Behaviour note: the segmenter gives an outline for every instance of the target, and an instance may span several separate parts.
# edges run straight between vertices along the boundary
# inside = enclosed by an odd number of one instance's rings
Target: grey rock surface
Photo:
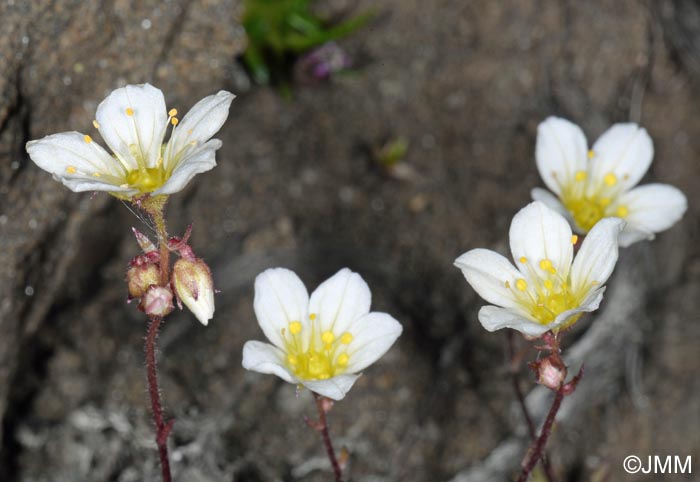
[[[111,90],[125,83],[150,82],[165,91],[167,104],[184,112],[201,97],[225,87],[239,95],[219,136],[224,141],[216,170],[199,176],[168,205],[169,231],[179,233],[194,219],[193,247],[211,266],[219,289],[216,317],[205,329],[185,310],[168,319],[160,338],[162,386],[167,412],[177,419],[170,447],[177,481],[328,481],[331,476],[318,439],[302,422],[314,412],[310,397],[273,377],[244,372],[240,365],[243,342],[263,338],[252,311],[252,281],[263,268],[282,265],[297,271],[310,289],[345,265],[361,273],[372,287],[374,309],[390,312],[405,325],[404,335],[386,357],[370,369],[331,414],[335,441],[351,452],[350,476],[356,481],[428,481],[453,479],[489,466],[489,455],[498,447],[509,465],[521,455],[509,441],[522,428],[507,378],[503,334],[484,332],[475,318],[481,302],[452,265],[453,258],[475,246],[507,251],[507,227],[514,213],[529,200],[530,189],[541,184],[534,163],[535,126],[548,115],[562,115],[580,124],[591,141],[614,121],[642,122],[654,140],[656,157],[646,181],[673,183],[688,195],[690,209],[682,222],[653,241],[625,252],[623,274],[638,268],[639,276],[625,276],[604,303],[631,303],[627,290],[638,288],[633,298],[639,318],[624,356],[601,351],[588,355],[619,362],[591,362],[606,373],[585,373],[595,395],[574,403],[553,438],[552,461],[562,481],[590,480],[609,471],[611,480],[627,480],[620,463],[627,454],[700,454],[699,314],[700,116],[697,61],[700,9],[690,1],[518,1],[361,0],[357,9],[374,5],[381,13],[371,25],[341,44],[357,60],[358,71],[317,88],[298,88],[290,101],[271,89],[250,86],[235,59],[245,43],[237,1],[103,2],[13,0],[0,6],[0,480],[70,482],[159,480],[143,372],[144,318],[125,299],[125,263],[138,252],[128,228],[148,229],[123,204],[107,195],[73,194],[31,163],[23,149],[25,141],[68,129],[90,132],[96,106]],[[410,140],[406,162],[416,174],[408,180],[394,179],[372,162],[368,150],[399,135]],[[594,317],[587,318],[571,333],[571,343],[588,338]],[[329,2],[341,10],[352,2]]]

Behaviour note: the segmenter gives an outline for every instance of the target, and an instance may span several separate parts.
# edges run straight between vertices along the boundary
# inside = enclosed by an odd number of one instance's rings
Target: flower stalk
[[[171,431],[174,420],[164,421],[163,412],[158,382],[156,352],[156,345],[159,328],[163,319],[159,316],[149,316],[150,322],[145,346],[148,387],[151,404],[153,419],[156,431],[156,441],[159,453],[163,482],[171,482],[171,477],[167,444],[167,439]],[[141,207],[150,215],[155,225],[158,234],[161,286],[165,287],[169,285],[169,255],[167,229],[164,214],[164,210],[167,200],[167,196],[156,196],[147,198],[140,202]]]
[[[342,482],[342,468],[336,456],[328,428],[327,415],[330,411],[333,405],[333,401],[312,391],[314,397],[319,417],[317,422],[307,421],[308,425],[321,433],[322,440],[328,457],[335,476],[335,482]]]

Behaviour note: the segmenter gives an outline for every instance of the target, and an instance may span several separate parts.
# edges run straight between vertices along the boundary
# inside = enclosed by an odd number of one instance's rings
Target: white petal
[[[636,229],[631,227],[628,224],[620,234],[618,240],[619,246],[625,248],[635,243],[644,240],[650,241],[655,238],[655,234],[651,232]]]
[[[290,322],[298,321],[302,323],[302,335],[309,332],[307,312],[308,302],[308,293],[303,283],[294,272],[283,268],[274,268],[265,271],[257,276],[255,283],[254,309],[259,323],[267,338],[275,345],[280,348],[285,347],[282,335],[282,330],[288,331]]]
[[[455,266],[459,268],[472,288],[486,301],[501,306],[515,308],[519,306],[512,291],[517,279],[522,277],[521,273],[503,256],[495,252],[481,248],[468,251],[455,260]],[[511,288],[506,287],[507,282]]]
[[[512,328],[530,337],[535,337],[540,335],[549,330],[548,326],[537,323],[511,310],[490,305],[482,307],[478,314],[478,318],[483,327],[487,330],[492,332],[504,328]]]
[[[290,383],[299,383],[298,379],[288,371],[284,364],[284,353],[276,347],[269,344],[257,341],[247,341],[243,348],[243,356],[242,365],[245,369],[267,374],[273,374]]]
[[[593,181],[590,186],[599,186],[607,174],[612,173],[616,176],[618,189],[626,190],[637,184],[647,171],[652,161],[654,151],[652,141],[646,130],[633,123],[615,124],[602,135],[593,146],[594,156],[591,167]]]
[[[584,239],[571,268],[571,280],[573,292],[578,293],[602,286],[608,279],[614,268],[618,258],[618,236],[624,227],[624,221],[618,218],[604,218],[595,225]]]
[[[300,383],[310,390],[318,394],[337,401],[343,399],[347,393],[352,387],[360,375],[350,374],[344,374],[326,380],[304,381],[300,381]]]
[[[523,208],[515,215],[511,224],[509,235],[512,254],[517,266],[528,280],[532,278],[532,270],[542,276],[550,274],[542,270],[540,263],[545,259],[550,261],[556,270],[565,279],[570,268],[573,255],[572,232],[568,222],[559,214],[541,203],[536,201]],[[526,264],[520,261],[523,257],[527,259]]]
[[[663,184],[648,184],[631,190],[618,198],[616,204],[627,207],[628,215],[624,218],[628,225],[625,231],[640,231],[644,233],[657,233],[667,229],[680,220],[687,209],[687,200],[685,195],[675,187]],[[630,240],[631,236],[626,239]]]
[[[355,373],[361,371],[376,361],[387,352],[402,332],[402,327],[400,323],[388,314],[376,312],[372,312],[355,321],[348,330],[353,335],[353,339],[347,346],[346,351],[349,356],[349,362],[347,368],[348,373]]]
[[[160,151],[167,123],[167,116],[165,103],[162,92],[148,83],[138,85],[128,85],[112,92],[97,108],[96,119],[99,125],[99,131],[108,146],[124,161],[134,170],[139,166],[139,162],[143,162],[145,167],[155,167],[160,156]],[[133,115],[126,115],[129,108]]]
[[[320,324],[319,334],[329,330],[337,336],[346,331],[351,324],[363,315],[369,313],[371,302],[371,295],[369,287],[359,274],[353,272],[345,267],[323,283],[312,293],[309,304],[309,313],[317,315],[316,322]]]
[[[166,150],[165,162],[167,169],[172,159],[176,158],[177,154],[189,144],[193,142],[197,145],[201,145],[210,139],[222,127],[228,116],[230,105],[235,96],[228,91],[220,91],[201,100],[186,114],[174,130]]]
[[[41,168],[49,172],[75,192],[90,191],[128,192],[133,190],[119,187],[125,180],[126,170],[98,144],[93,141],[87,143],[83,134],[74,131],[51,135],[38,140],[28,142],[26,148],[31,159]]]
[[[531,191],[531,196],[533,201],[537,201],[541,202],[551,209],[565,217],[571,217],[569,212],[558,198],[549,191],[545,189],[539,188],[533,188]]]
[[[581,129],[576,125],[565,119],[554,117],[549,117],[538,126],[536,149],[536,159],[539,172],[547,187],[556,194],[561,194],[561,185],[566,185],[575,175],[577,171],[586,170],[587,152],[587,141]]]
[[[175,169],[164,185],[154,192],[153,195],[164,194],[172,194],[182,190],[196,174],[202,173],[210,170],[216,166],[215,154],[222,144],[220,140],[215,139],[209,141],[191,154],[184,158]]]

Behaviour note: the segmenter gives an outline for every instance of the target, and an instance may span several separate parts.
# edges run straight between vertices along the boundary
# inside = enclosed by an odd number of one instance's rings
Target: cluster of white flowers
[[[597,309],[603,297],[604,285],[617,263],[618,244],[624,246],[651,237],[680,220],[687,207],[686,197],[675,187],[659,184],[634,187],[648,170],[654,151],[647,131],[634,124],[617,124],[604,133],[589,152],[582,130],[567,120],[551,117],[539,125],[536,152],[537,166],[545,184],[554,194],[539,188],[532,190],[534,201],[514,216],[509,233],[513,262],[490,250],[474,249],[460,256],[455,263],[478,294],[492,305],[481,308],[478,318],[486,329],[513,328],[532,338],[571,326],[584,313]],[[215,153],[222,143],[211,138],[225,122],[233,95],[223,91],[199,101],[179,122],[176,109],[167,110],[162,92],[148,84],[118,88],[99,105],[94,125],[113,154],[100,147],[90,136],[76,132],[57,133],[27,144],[27,151],[34,162],[74,191],[106,191],[122,200],[172,194],[184,188],[193,176],[216,166]],[[359,373],[383,355],[402,333],[402,326],[388,314],[370,312],[371,295],[368,286],[359,275],[345,268],[319,286],[310,297],[303,283],[292,271],[280,268],[265,271],[256,278],[254,309],[259,323],[270,344],[250,340],[243,348],[243,367],[276,376],[334,400],[342,399],[358,378]],[[207,299],[191,308],[204,324],[213,314],[213,288],[208,285]],[[192,294],[180,287],[182,301],[199,300],[197,291]],[[571,229],[585,237],[575,258],[573,249],[579,238]],[[167,144],[163,141],[169,126],[173,131]]]
[[[634,188],[648,170],[653,156],[652,142],[646,130],[634,124],[616,124],[603,134],[590,151],[580,127],[564,119],[551,117],[539,124],[536,151],[537,167],[544,182],[555,195],[537,187],[531,192],[535,201],[516,214],[510,227],[510,245],[515,267],[506,258],[490,250],[474,249],[457,258],[455,264],[478,294],[492,305],[482,307],[478,315],[481,323],[489,331],[511,327],[530,337],[537,337],[549,331],[556,332],[574,324],[583,313],[596,310],[601,302],[605,284],[618,259],[618,244],[624,247],[644,239],[652,239],[655,234],[670,227],[681,218],[687,208],[687,200],[681,191],[669,185],[655,184]],[[572,249],[579,237],[573,233],[570,224],[577,233],[586,235],[575,258]]]

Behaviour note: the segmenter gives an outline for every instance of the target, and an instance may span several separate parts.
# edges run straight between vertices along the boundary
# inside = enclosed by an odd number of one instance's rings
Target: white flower
[[[586,233],[603,217],[621,217],[628,223],[619,237],[619,244],[624,247],[644,239],[653,239],[655,233],[668,229],[682,217],[687,208],[687,200],[681,191],[669,185],[661,184],[651,184],[634,188],[647,171],[654,155],[652,141],[646,130],[633,123],[615,124],[600,137],[589,152],[586,139],[580,128],[567,120],[555,117],[550,117],[539,125],[536,150],[537,167],[545,184],[556,196],[541,188],[535,188],[532,192],[533,199],[542,202],[565,215],[578,233]]]
[[[38,140],[28,142],[26,148],[32,160],[41,168],[53,174],[55,178],[75,192],[90,191],[107,191],[120,198],[125,199],[147,193],[154,195],[174,193],[183,189],[194,175],[210,170],[216,165],[215,151],[221,147],[221,141],[211,138],[225,122],[234,95],[224,90],[200,100],[179,122],[176,109],[167,110],[162,92],[149,84],[127,85],[114,91],[97,108],[96,119],[93,123],[113,154],[105,150],[88,135],[73,131],[50,135]],[[172,125],[171,139],[164,145],[166,130]]]
[[[281,268],[267,270],[256,277],[254,307],[259,324],[271,344],[254,341],[247,342],[243,349],[243,368],[259,372],[276,375],[289,383],[300,384],[314,392],[335,400],[341,400],[356,381],[360,372],[380,358],[392,345],[402,332],[402,326],[388,314],[370,311],[371,297],[369,287],[360,276],[346,268],[341,270],[323,283],[309,296],[303,283],[294,272]]]
[[[488,331],[504,328],[513,328],[530,337],[537,337],[550,330],[557,331],[574,324],[583,313],[596,310],[601,302],[605,283],[612,272],[618,257],[618,236],[625,222],[618,218],[606,218],[597,223],[585,238],[575,259],[573,259],[573,245],[577,240],[568,223],[562,216],[539,202],[533,202],[518,212],[513,218],[510,229],[510,246],[516,267],[498,253],[484,249],[472,249],[454,261],[469,283],[482,298],[496,306],[486,305],[479,310],[479,320]]]

